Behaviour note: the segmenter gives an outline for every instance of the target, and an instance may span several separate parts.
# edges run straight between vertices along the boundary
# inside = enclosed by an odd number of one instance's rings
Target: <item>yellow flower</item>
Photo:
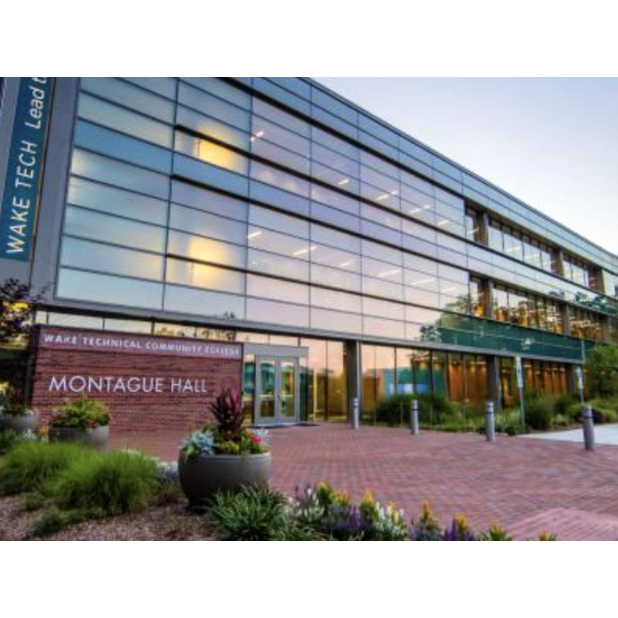
[[[362,502],[371,503],[373,503],[373,498],[372,493],[370,490],[366,490],[363,495]]]
[[[454,519],[455,519],[456,524],[461,527],[465,527],[467,526],[467,522],[466,518],[464,514],[457,514]]]

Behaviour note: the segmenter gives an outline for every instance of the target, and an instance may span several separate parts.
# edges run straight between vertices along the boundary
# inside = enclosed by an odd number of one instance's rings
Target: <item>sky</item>
[[[319,77],[315,79],[369,111],[610,251],[618,255],[618,78],[369,78]]]

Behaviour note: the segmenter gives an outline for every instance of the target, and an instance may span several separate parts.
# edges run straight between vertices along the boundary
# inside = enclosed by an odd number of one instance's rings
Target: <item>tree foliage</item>
[[[36,310],[36,305],[41,301],[41,295],[35,295],[31,293],[29,286],[13,278],[9,278],[0,283],[0,346],[22,341],[27,341],[34,319],[34,314]]]
[[[618,396],[618,346],[612,345],[601,345],[595,347],[589,355],[587,363],[587,369],[590,389],[593,394],[602,397],[611,397]]]

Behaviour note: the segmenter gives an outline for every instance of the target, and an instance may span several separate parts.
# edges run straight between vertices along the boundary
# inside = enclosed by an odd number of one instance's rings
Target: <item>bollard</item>
[[[595,435],[593,411],[591,405],[585,405],[583,411],[583,423],[584,441],[585,449],[588,451],[594,451],[596,447],[595,442]]]
[[[359,417],[360,410],[359,409],[359,399],[354,397],[352,404],[352,429],[358,430],[360,422]]]
[[[486,405],[486,438],[488,442],[495,442],[496,440],[495,423],[494,404],[492,401],[488,401]]]
[[[411,433],[416,436],[420,434],[419,417],[419,406],[417,400],[412,400],[410,408],[411,422]]]

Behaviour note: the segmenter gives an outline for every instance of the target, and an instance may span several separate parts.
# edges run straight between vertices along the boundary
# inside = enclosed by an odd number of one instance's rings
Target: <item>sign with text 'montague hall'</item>
[[[40,193],[52,94],[53,77],[22,77],[20,80],[14,120],[10,142],[0,214],[0,258],[22,261],[28,261],[30,257]]]
[[[41,326],[37,334],[33,378],[31,392],[31,404],[45,418],[55,406],[61,405],[63,401],[85,395],[105,402],[112,412],[113,424],[122,428],[143,430],[168,428],[189,429],[207,420],[209,406],[216,396],[227,389],[241,390],[242,384],[243,346],[237,343],[104,332]]]

